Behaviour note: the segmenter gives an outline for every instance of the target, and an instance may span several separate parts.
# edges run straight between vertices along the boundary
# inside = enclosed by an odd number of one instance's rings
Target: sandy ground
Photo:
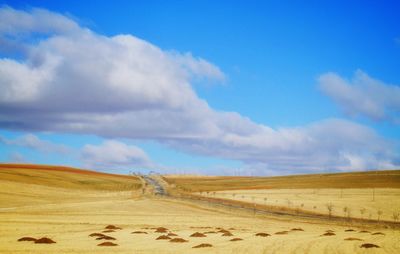
[[[347,217],[349,215],[354,218],[365,218],[378,219],[378,211],[383,211],[379,218],[384,220],[393,221],[393,213],[400,213],[400,189],[396,188],[375,188],[375,199],[373,196],[373,189],[368,189],[364,188],[362,189],[280,189],[258,190],[248,190],[220,191],[215,193],[215,197],[238,200],[261,204],[294,208],[325,214],[328,214],[327,203],[333,204],[332,214],[334,215]],[[350,212],[350,214],[343,210],[346,206]],[[208,196],[213,197],[213,193],[209,193]],[[204,191],[202,195],[207,196]]]
[[[127,192],[127,196],[121,196],[96,201],[70,202],[54,204],[43,204],[34,206],[14,208],[0,211],[0,253],[111,253],[168,253],[325,253],[400,253],[400,232],[387,229],[378,229],[386,235],[372,235],[376,230],[368,228],[371,233],[358,233],[363,229],[353,227],[354,232],[345,232],[346,227],[255,217],[248,215],[241,215],[235,212],[217,210],[213,208],[174,200],[157,198],[132,200]],[[118,239],[113,241],[119,245],[111,247],[100,247],[96,245],[103,241],[96,240],[88,235],[95,232],[101,232],[109,223],[123,228],[114,232],[105,234]],[[155,233],[153,228],[161,226],[166,228],[189,242],[181,243],[172,243],[165,240],[154,240],[163,233]],[[47,236],[57,242],[56,244],[35,244],[31,242],[16,242],[19,238],[24,236],[39,237]],[[217,231],[216,226],[229,230],[234,236],[222,236],[222,233],[210,234],[201,238],[188,237],[194,232]],[[365,249],[358,247],[365,242],[377,244],[382,248],[376,249]],[[191,248],[202,243],[210,243],[213,247],[197,249]],[[330,236],[319,236],[332,229],[336,235]],[[264,232],[272,235],[267,237],[259,237],[254,234]],[[344,241],[349,237],[359,238],[364,241]],[[144,231],[149,234],[131,234],[132,231]],[[287,234],[279,235],[273,234],[280,231],[289,231]],[[234,242],[230,241],[235,236],[244,240]],[[290,231],[293,228],[301,228],[305,231]]]

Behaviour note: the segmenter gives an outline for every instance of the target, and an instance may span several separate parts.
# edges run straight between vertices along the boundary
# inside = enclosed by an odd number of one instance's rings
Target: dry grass
[[[163,177],[167,182],[187,191],[195,192],[204,191],[236,190],[251,189],[299,189],[342,188],[400,188],[400,170],[392,170],[388,171],[374,171],[350,173],[324,174],[300,175],[273,177],[211,177],[207,176],[191,177],[177,177],[169,176]]]
[[[2,196],[0,214],[0,253],[61,254],[73,253],[96,254],[115,253],[119,254],[138,253],[164,253],[168,254],[199,253],[303,253],[317,254],[322,253],[359,254],[366,253],[364,248],[359,246],[364,242],[342,240],[349,237],[361,237],[367,242],[381,247],[375,251],[386,253],[400,253],[398,242],[400,231],[387,228],[359,228],[352,226],[356,232],[345,232],[349,227],[331,224],[317,223],[313,221],[255,216],[233,210],[229,211],[212,206],[199,205],[198,203],[165,198],[148,198],[132,199],[130,195],[115,195],[112,189],[106,190],[94,188],[81,188],[75,189],[67,187],[49,186],[47,182],[54,178],[54,181],[60,181],[58,173],[47,170],[42,183],[32,184],[0,179],[0,188],[4,192],[3,183],[7,185],[15,195]],[[110,234],[116,241],[96,241],[95,239],[104,236],[101,232],[108,224],[122,228]],[[168,233],[173,232],[180,236],[172,241],[154,240],[161,234],[154,232],[159,228],[164,228]],[[57,244],[35,244],[31,241],[17,241],[24,237],[40,238],[44,236],[54,240]],[[195,231],[220,232],[217,234],[209,233],[206,238],[190,237]],[[281,235],[271,234],[268,238],[254,236],[259,232],[285,232],[289,233]],[[336,232],[337,237],[318,237],[328,229]],[[233,237],[221,237],[230,230],[235,233],[235,237],[245,240],[231,241]],[[359,230],[378,231],[386,235],[359,234]],[[191,248],[205,243],[214,246],[211,248]],[[82,174],[82,180],[96,175]],[[20,206],[15,206],[14,196],[18,198]],[[304,232],[290,231],[294,228],[302,228]],[[140,230],[148,234],[130,234]],[[31,169],[27,169],[23,174],[31,175]],[[49,203],[35,202],[42,199]],[[26,189],[25,185],[36,186]],[[114,181],[114,176],[109,177]]]

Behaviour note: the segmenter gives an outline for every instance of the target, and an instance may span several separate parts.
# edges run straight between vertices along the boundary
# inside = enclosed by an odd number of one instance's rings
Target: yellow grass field
[[[396,188],[376,188],[375,190],[366,188],[360,189],[337,189],[327,188],[325,189],[277,189],[221,191],[215,193],[215,195],[209,194],[211,196],[221,198],[237,200],[259,204],[266,205],[286,207],[293,209],[298,209],[323,214],[328,214],[327,204],[333,204],[332,215],[354,218],[364,218],[382,220],[393,221],[393,213],[400,213],[400,189]],[[206,192],[201,194],[207,196]]]
[[[309,221],[295,217],[263,216],[199,203],[175,198],[140,195],[141,180],[135,177],[121,176],[102,174],[65,168],[45,169],[26,167],[11,168],[3,165],[0,169],[0,253],[161,253],[319,253],[400,253],[400,230],[383,227],[369,226],[340,225],[327,221]],[[105,240],[97,240],[89,235],[93,233],[101,233],[108,224],[121,227],[114,232],[102,233],[115,239],[107,242],[114,242],[118,246],[97,246]],[[49,237],[57,243],[51,244],[38,244],[28,241],[19,242],[20,237]],[[167,240],[156,240],[156,238],[167,233],[173,233],[187,242],[171,242]],[[364,243],[376,244],[379,248],[359,248]],[[166,227],[166,233],[155,233],[157,227]],[[204,233],[206,237],[189,237],[195,232]],[[212,247],[192,248],[203,243],[212,245]],[[229,231],[232,235],[223,236],[221,229]],[[268,233],[266,237],[256,236],[257,233]],[[131,233],[136,231],[146,232],[141,234]],[[243,239],[238,241],[230,241],[235,238]]]

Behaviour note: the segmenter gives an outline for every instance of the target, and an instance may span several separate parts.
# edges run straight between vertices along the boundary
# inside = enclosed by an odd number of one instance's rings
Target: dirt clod
[[[174,236],[179,236],[177,234],[170,232],[170,234],[169,232],[167,236],[171,237]]]
[[[365,243],[361,245],[360,244],[360,248],[381,248],[379,246],[374,244],[369,243]]]
[[[262,232],[258,233],[256,233],[255,236],[266,237],[270,236],[270,234]]]
[[[206,237],[206,235],[202,233],[198,232],[196,232],[192,234],[191,233],[190,237]]]
[[[35,241],[38,240],[32,237],[21,237],[23,238],[19,238],[18,241]]]
[[[159,227],[157,228],[156,228],[155,232],[158,233],[167,233],[168,229],[163,227]]]
[[[119,245],[112,242],[104,242],[97,245],[100,246],[117,246]]]
[[[356,230],[352,229],[346,229],[345,232],[354,232]]]
[[[109,236],[106,235],[96,238],[96,240],[116,240],[116,238]]]
[[[305,231],[301,228],[292,228],[291,231]]]
[[[229,241],[242,241],[244,239],[240,238],[234,238]]]
[[[321,235],[322,236],[332,236],[337,235],[335,233],[331,232],[327,232]]]
[[[343,240],[350,241],[364,241],[362,239],[351,237],[347,238],[346,238]]]
[[[172,239],[168,236],[166,235],[162,235],[158,237],[157,236],[156,240],[169,240]]]
[[[149,234],[147,232],[143,231],[135,231],[131,232],[131,234]]]
[[[120,230],[121,228],[114,225],[109,225],[105,227],[105,229],[114,230]]]
[[[372,233],[372,235],[386,235],[384,233],[380,232],[374,232],[376,233]]]
[[[359,233],[370,233],[370,231],[362,230],[363,231],[359,231]]]
[[[168,242],[180,243],[189,242],[187,240],[180,238],[174,238],[172,239]]]
[[[222,236],[233,236],[233,234],[232,233],[228,231],[228,232],[223,233]]]
[[[278,232],[274,233],[277,235],[283,235],[288,234],[288,231],[280,231]]]
[[[214,247],[210,244],[206,243],[204,243],[191,247],[194,248],[199,248],[210,247]]]
[[[111,230],[107,230],[101,231],[104,233],[111,233],[116,231],[114,230],[113,230],[109,229]]]
[[[38,244],[51,244],[56,243],[56,242],[49,238],[45,237],[38,239],[33,243]]]
[[[100,233],[93,233],[88,236],[93,237],[101,237],[106,236],[104,234]]]

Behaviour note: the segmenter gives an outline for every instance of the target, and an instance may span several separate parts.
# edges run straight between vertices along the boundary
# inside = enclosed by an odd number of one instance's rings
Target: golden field
[[[145,195],[141,195],[142,180],[136,177],[111,175],[66,168],[45,168],[20,165],[16,167],[1,165],[0,170],[0,253],[160,253],[382,253],[400,253],[400,233],[398,229],[376,225],[359,226],[340,224],[327,220],[313,221],[294,217],[257,215],[239,210],[221,208],[215,205],[173,198]],[[102,232],[107,225],[114,225],[121,228],[105,234],[116,239],[108,242],[114,242],[118,246],[97,246],[105,240],[97,240],[89,234]],[[46,236],[57,242],[53,244],[36,244],[32,242],[17,242],[20,237],[29,237],[37,238]],[[156,238],[167,233],[173,233],[188,242],[171,242],[167,240],[156,240]],[[375,244],[381,248],[359,248],[364,243]],[[157,227],[166,227],[166,233],[155,233]],[[205,237],[189,237],[195,232],[204,233]],[[192,248],[203,243],[209,244],[213,247]],[[256,236],[257,233],[268,233],[266,237]],[[221,229],[229,231],[232,235],[224,233]],[[141,234],[131,233],[136,231],[146,232]],[[243,239],[238,241],[230,241],[235,238]]]

